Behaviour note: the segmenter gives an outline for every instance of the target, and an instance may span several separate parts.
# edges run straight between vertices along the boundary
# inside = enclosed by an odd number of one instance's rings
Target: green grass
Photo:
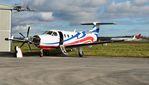
[[[11,49],[13,53],[14,51],[15,46],[21,46],[22,43],[18,42],[13,42],[12,44],[12,48]],[[29,49],[28,45],[26,44],[25,43],[23,47],[21,47],[21,48],[23,52],[30,52]],[[35,46],[31,44],[30,44],[32,51],[33,52],[37,52],[41,50]]]
[[[83,49],[86,57],[87,56],[105,56],[106,58],[106,56],[110,57],[108,56],[113,57],[148,57],[149,59],[149,43],[147,42],[126,42],[124,43],[111,43],[106,46],[100,45],[95,45],[91,47],[93,48],[83,47]],[[58,49],[54,50],[53,50],[49,53],[53,55],[58,54],[60,53]],[[28,46],[26,45],[25,44],[22,48],[23,52],[28,52]],[[69,56],[78,56],[77,53],[78,52],[73,52],[75,51],[71,52],[70,51]],[[35,52],[39,51],[39,49],[32,45],[31,47],[32,47],[33,52]],[[13,48],[16,45],[18,45],[19,47],[20,43],[13,43]]]
[[[86,48],[85,51],[86,55],[89,56],[91,55],[96,56],[120,56],[129,57],[127,56],[132,57],[149,57],[149,43],[110,43],[112,44],[108,44],[107,46],[100,46],[102,45],[95,46],[91,49]]]

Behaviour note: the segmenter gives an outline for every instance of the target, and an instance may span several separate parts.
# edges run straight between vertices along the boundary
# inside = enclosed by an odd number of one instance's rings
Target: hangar
[[[5,38],[11,37],[11,17],[12,9],[11,11],[12,7],[7,6],[3,5],[0,5],[0,52],[10,52],[11,50],[11,42],[9,41],[5,41]]]

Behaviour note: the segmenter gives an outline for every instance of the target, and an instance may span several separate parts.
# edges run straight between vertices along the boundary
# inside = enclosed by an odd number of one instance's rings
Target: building
[[[5,41],[5,38],[11,37],[11,15],[12,9],[11,11],[12,7],[7,6],[3,5],[0,5],[0,52],[10,52],[11,50],[11,42],[9,41]]]

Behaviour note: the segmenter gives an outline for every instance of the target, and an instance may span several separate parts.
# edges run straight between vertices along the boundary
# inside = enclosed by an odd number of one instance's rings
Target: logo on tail
[[[95,22],[93,22],[93,28],[88,32],[91,32],[98,35],[99,33],[100,27],[99,29],[99,24],[98,24]]]

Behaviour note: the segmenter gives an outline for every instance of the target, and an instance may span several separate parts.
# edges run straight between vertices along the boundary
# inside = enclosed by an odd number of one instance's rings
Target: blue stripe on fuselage
[[[86,32],[84,31],[82,32],[83,35],[80,37],[77,38],[80,39],[86,36]],[[81,34],[81,33],[80,33],[80,34]]]
[[[65,42],[75,38],[78,38],[79,39],[85,37],[86,35],[85,31],[81,32],[81,33],[79,32],[73,36],[63,41]],[[59,44],[59,42],[55,42],[53,43],[43,43],[46,44]],[[82,33],[83,35],[79,38],[77,37]]]

